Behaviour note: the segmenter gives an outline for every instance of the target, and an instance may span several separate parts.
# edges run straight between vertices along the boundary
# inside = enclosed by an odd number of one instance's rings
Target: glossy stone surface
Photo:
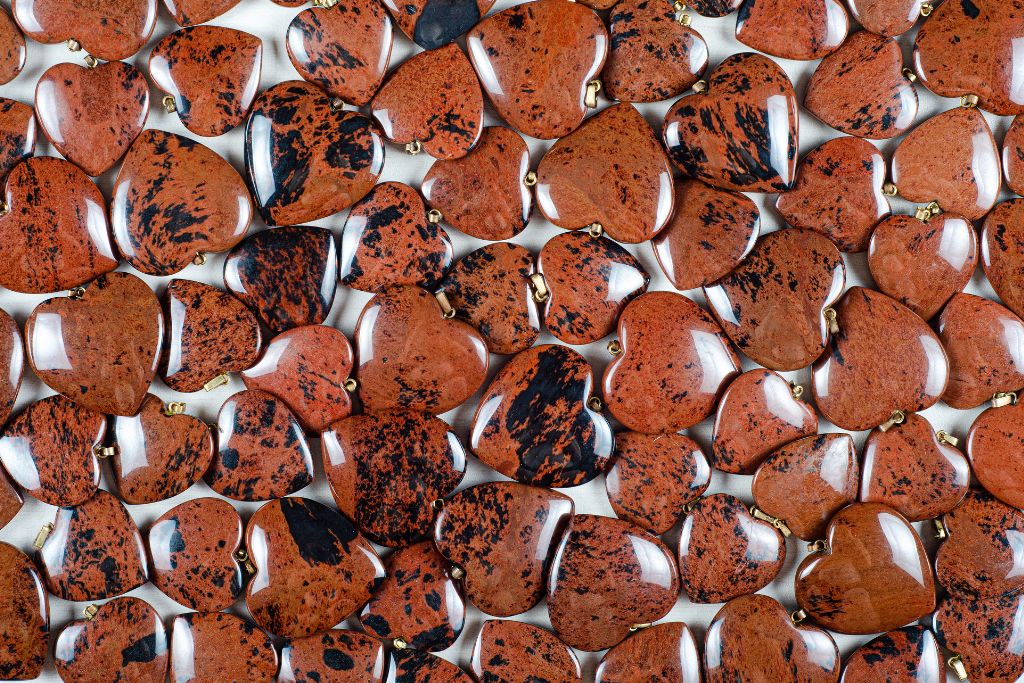
[[[261,390],[244,390],[228,398],[221,407],[217,419],[217,451],[205,479],[213,490],[235,500],[256,501],[282,497],[300,490],[313,482],[314,474],[312,458],[303,430],[283,401]]]
[[[186,501],[164,512],[152,525],[148,534],[148,545],[153,568],[152,581],[164,594],[188,608],[202,612],[216,612],[231,606],[242,593],[245,577],[235,555],[241,544],[243,529],[242,520],[230,503],[221,499],[207,497]]]
[[[256,100],[246,126],[245,160],[257,206],[268,225],[294,225],[327,217],[350,206],[367,194],[376,182],[384,166],[384,146],[370,118],[354,112],[332,107],[331,97],[315,85],[299,81],[285,81],[265,90]]]
[[[595,651],[611,647],[626,637],[632,625],[652,622],[664,617],[675,603],[679,592],[679,579],[676,564],[670,552],[660,539],[623,520],[592,515],[575,515],[563,537],[550,568],[547,602],[548,613],[552,627],[566,645],[585,651]]]
[[[652,679],[666,683],[701,683],[700,655],[694,635],[686,624],[681,622],[667,622],[641,629],[605,654],[602,658],[595,675],[595,683],[649,683]]]
[[[293,226],[263,230],[248,237],[231,250],[224,266],[224,281],[228,290],[249,307],[272,332],[279,333],[299,326],[319,324],[325,320],[331,308],[336,290],[337,266],[334,237],[326,227]]]
[[[211,614],[187,613],[176,616],[172,623],[170,680],[194,683],[218,683],[228,680],[243,680],[255,683],[273,683],[278,667],[278,656],[270,637],[248,620],[233,614],[220,612]]]
[[[102,683],[125,680],[140,683],[164,683],[170,660],[168,635],[158,612],[146,601],[133,597],[120,597],[100,606],[93,617],[71,621],[56,639],[54,650],[54,665],[62,680],[83,683]]]
[[[17,516],[24,504],[24,500],[20,491],[12,481],[3,468],[0,468],[0,531]]]
[[[360,398],[367,410],[406,408],[441,414],[459,405],[476,392],[486,378],[489,360],[486,344],[480,334],[468,324],[458,319],[445,319],[440,305],[430,293],[417,287],[393,287],[371,298],[360,314],[355,333],[358,362],[357,371]]]
[[[933,634],[924,626],[912,625],[880,635],[857,649],[846,659],[841,683],[874,683],[878,681],[889,683],[944,683],[946,678],[944,661]]]
[[[755,504],[761,511],[784,522],[796,537],[810,542],[824,536],[828,522],[834,514],[857,499],[860,468],[853,440],[848,434],[834,433],[808,436],[775,449],[758,468],[752,483],[752,493]]]
[[[971,472],[967,460],[959,450],[940,441],[928,420],[916,414],[908,414],[905,422],[885,432],[876,428],[869,434],[864,446],[860,501],[885,504],[912,522],[938,518],[958,505],[967,493]]]
[[[106,416],[81,407],[61,395],[45,397],[29,405],[6,426],[0,439],[0,461],[5,469],[19,486],[32,496],[50,505],[71,506],[83,503],[95,493],[100,483],[100,465],[93,448],[102,445],[107,429]]]
[[[6,423],[19,393],[24,373],[24,345],[18,323],[4,310],[0,308],[0,426]]]
[[[798,229],[782,229],[762,236],[748,257],[730,273],[704,290],[710,308],[722,329],[745,355],[768,368],[785,371],[806,367],[825,351],[828,340],[828,325],[822,312],[837,300],[845,287],[846,271],[842,256],[830,241],[817,232]]]
[[[491,15],[476,25],[467,35],[467,48],[482,85],[497,113],[514,128],[531,137],[552,139],[564,136],[579,127],[586,112],[585,97],[588,83],[600,73],[608,52],[609,36],[599,15],[582,4],[568,4],[561,0],[534,0]],[[530,70],[523,69],[523,64],[530,64]]]
[[[277,680],[281,683],[316,683],[329,680],[335,683],[384,683],[384,676],[393,665],[390,654],[386,653],[382,641],[357,631],[338,629],[333,629],[321,634],[287,641],[282,650],[281,669]]]
[[[607,366],[603,378],[603,395],[608,409],[627,429],[647,433],[665,433],[696,425],[711,414],[723,389],[739,372],[739,360],[712,316],[686,297],[671,292],[648,292],[629,304],[619,318],[618,335],[623,352]]]
[[[480,681],[508,681],[512,682],[543,681],[547,683],[579,683],[582,679],[580,664],[575,654],[550,631],[535,625],[516,621],[496,620],[486,620],[474,644],[471,665],[473,675]]]
[[[9,680],[31,680],[40,676],[47,657],[49,624],[49,603],[46,591],[30,558],[10,544],[0,542],[0,590],[5,597],[0,603],[0,641],[5,644],[0,650],[0,675]]]
[[[147,579],[146,555],[142,538],[132,518],[122,503],[111,494],[101,489],[85,502],[75,507],[62,507],[57,510],[54,526],[36,557],[48,590],[57,597],[76,602],[105,599],[121,595],[145,583]]]
[[[692,0],[687,3],[687,8],[692,10],[702,16],[711,18],[727,16],[738,9],[744,0]]]
[[[352,372],[354,360],[351,344],[342,332],[332,327],[320,325],[310,325],[293,329],[271,338],[259,361],[249,369],[242,371],[241,377],[247,389],[259,389],[275,396],[283,401],[307,431],[319,432],[332,422],[347,417],[352,410],[352,401],[343,384]]]
[[[240,0],[163,0],[164,5],[180,26],[186,26],[203,24],[227,12],[240,2]]]
[[[871,232],[879,221],[890,215],[889,199],[882,193],[887,171],[885,159],[872,143],[854,137],[839,137],[826,142],[805,155],[797,170],[797,178],[792,190],[778,196],[776,208],[788,224],[794,227],[815,230],[826,236],[843,252],[860,252],[866,250]]]
[[[352,520],[359,531],[375,542],[390,547],[400,547],[422,540],[430,534],[435,515],[434,503],[450,494],[462,481],[466,467],[466,452],[452,428],[442,420],[427,413],[403,410],[384,410],[350,417],[330,425],[320,438],[324,470],[338,509]]]
[[[1003,202],[996,206],[984,221],[980,238],[982,263],[985,275],[998,296],[1006,306],[1019,316],[1024,314],[1024,276],[1024,199],[1015,198]]]
[[[415,0],[401,4],[395,0],[384,0],[383,4],[389,11],[403,33],[425,50],[434,50],[452,42],[472,28],[488,11],[494,5],[494,0]]]
[[[866,30],[885,36],[895,36],[900,35],[911,29],[920,15],[923,0],[846,0],[851,14]]]
[[[1024,454],[1019,446],[1024,438],[1024,403],[1007,406],[986,410],[976,418],[969,432],[966,448],[974,475],[985,489],[1004,502],[1015,507],[1024,507],[1024,490],[1021,486],[1021,473],[1024,469]]]
[[[510,482],[499,481],[480,484],[457,492],[448,499],[437,517],[434,530],[434,541],[439,552],[465,572],[463,582],[466,598],[482,611],[492,616],[507,617],[526,612],[540,601],[546,589],[549,567],[557,545],[573,514],[574,506],[572,499],[556,491]]]
[[[903,198],[915,202],[938,202],[943,211],[960,215],[970,220],[982,219],[996,203],[1001,182],[1000,154],[987,121],[978,109],[959,107],[935,116],[920,124],[901,141],[892,156],[891,177]]]
[[[983,683],[1012,683],[1024,676],[1024,659],[1021,658],[1016,636],[1024,626],[1024,596],[1016,595],[981,601],[953,596],[944,599],[930,621],[940,645],[960,655],[971,679]]]
[[[5,84],[11,81],[21,72],[25,65],[27,52],[25,38],[20,28],[5,8],[0,13],[0,84]]]
[[[918,316],[898,302],[878,292],[856,286],[850,288],[835,308],[840,332],[834,336],[828,352],[814,364],[812,384],[817,408],[824,417],[841,428],[854,431],[874,428],[889,419],[894,411],[917,412],[934,405],[945,391],[948,377],[948,362],[938,337]]]
[[[543,274],[549,294],[542,307],[544,323],[550,333],[568,345],[581,345],[596,341],[612,333],[619,315],[629,302],[647,290],[650,277],[639,260],[614,240],[603,237],[594,237],[583,231],[560,233],[549,240],[540,251],[537,258],[537,270]]]
[[[10,170],[20,162],[31,157],[34,153],[36,140],[36,120],[33,108],[16,100],[0,97],[0,179],[5,178]]]
[[[1012,121],[1004,136],[1001,161],[1006,184],[1010,191],[1019,195],[1024,193],[1024,117],[1016,116]],[[0,105],[1,112],[4,105]]]
[[[127,273],[110,273],[95,280],[86,287],[81,299],[62,297],[47,299],[35,307],[25,325],[25,342],[31,368],[44,383],[88,409],[114,415],[136,415],[156,373],[162,342],[163,318],[159,302],[149,286],[139,278]]]
[[[116,268],[117,262],[106,215],[106,202],[101,192],[80,169],[66,161],[50,157],[36,157],[19,164],[7,175],[3,198],[10,210],[0,217],[0,264],[0,285],[12,291],[26,293],[47,293],[76,287]]]
[[[393,28],[391,19],[380,2],[373,0],[354,0],[331,7],[310,7],[298,13],[288,26],[285,42],[290,60],[295,68],[304,79],[321,87],[329,94],[357,106],[366,105],[381,85],[389,62],[393,43]]]
[[[171,275],[190,265],[198,254],[227,251],[243,239],[252,219],[253,209],[249,191],[240,175],[229,163],[210,149],[188,138],[171,133],[151,129],[143,132],[131,147],[120,169],[112,191],[111,224],[118,249],[128,263],[141,272],[152,275]]]
[[[270,632],[286,637],[300,637],[326,630],[343,620],[367,601],[385,578],[384,567],[370,543],[364,539],[346,517],[331,508],[310,499],[292,497],[272,501],[262,506],[250,519],[246,528],[245,544],[256,571],[246,590],[246,605],[255,620]]]
[[[395,683],[473,683],[473,679],[458,666],[431,654],[410,649],[392,651],[395,666],[393,667]]]
[[[831,519],[827,533],[828,551],[809,555],[798,567],[796,579],[796,600],[815,622],[838,633],[865,634],[887,631],[916,620],[935,609],[936,594],[931,566],[920,538],[905,518],[886,506],[873,503],[857,503],[843,509]]]
[[[837,50],[846,40],[849,27],[849,19],[844,5],[838,0],[743,0],[738,13],[736,27],[736,37],[741,43],[772,56],[796,60],[809,60],[820,59]]]
[[[676,102],[666,114],[662,135],[670,158],[685,175],[702,180],[722,189],[751,192],[780,192],[788,190],[793,184],[796,169],[798,137],[798,107],[792,84],[784,71],[770,59],[761,55],[747,52],[729,56],[710,73],[706,92],[685,96]]]
[[[41,43],[52,44],[74,39],[80,43],[84,51],[102,60],[116,60],[128,58],[137,53],[148,41],[154,29],[157,17],[157,0],[141,0],[129,2],[122,0],[97,0],[87,3],[64,0],[54,2],[46,0],[19,0],[12,4],[14,17],[29,37]]]

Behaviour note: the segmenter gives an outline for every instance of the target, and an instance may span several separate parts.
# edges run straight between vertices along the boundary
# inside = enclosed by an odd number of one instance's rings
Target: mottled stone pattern
[[[383,683],[385,674],[393,665],[390,654],[386,654],[382,641],[357,631],[333,629],[321,634],[287,641],[282,650],[281,667],[278,679],[279,683],[321,683],[328,680],[337,683]]]
[[[536,625],[515,621],[487,620],[483,624],[474,646],[472,662],[472,674],[480,681],[542,681],[546,683],[578,683],[582,681],[580,664],[575,654],[551,632]]]
[[[1018,316],[1024,314],[1024,199],[1014,198],[1001,203],[994,208],[984,221],[980,239],[982,262],[985,275],[1002,302]]]
[[[885,36],[895,36],[900,35],[911,29],[919,16],[923,0],[846,0],[851,14],[866,30]]]
[[[494,0],[412,0],[400,3],[396,0],[382,0],[404,34],[426,50],[433,50],[452,42],[472,28],[488,11],[494,5]]]
[[[135,3],[122,0],[93,0],[87,3],[65,2],[49,2],[45,0],[20,0],[13,6],[14,16],[20,26],[32,28],[25,33],[34,40],[48,44],[59,43],[73,38],[79,41],[84,51],[102,60],[117,60],[131,57],[145,45],[154,30],[157,16],[157,0],[141,0]]]
[[[967,451],[973,471],[980,484],[989,492],[1007,504],[1020,508],[1024,507],[1024,492],[1020,484],[1024,471],[1024,453],[1021,448],[1024,438],[1024,402],[1013,405],[986,410],[977,417],[968,434]]]
[[[231,614],[219,612],[210,614],[188,613],[177,615],[172,623],[170,680],[194,683],[220,683],[237,680],[252,683],[273,683],[278,669],[278,654],[269,636],[247,619]]]
[[[393,651],[392,655],[394,663],[393,670],[395,683],[473,683],[473,679],[458,666],[431,654],[410,649]]]
[[[840,0],[743,0],[737,17],[736,30],[736,39],[755,49],[777,57],[798,60],[811,60],[823,58],[838,49],[846,40],[849,27],[849,19],[845,8]]]
[[[1024,629],[1024,596],[1016,595],[981,601],[955,596],[946,597],[933,616],[932,627],[940,644],[949,650],[959,654],[970,676],[981,681],[999,682],[1019,680],[1024,673],[1024,660],[1020,656],[1014,635]]]
[[[24,372],[25,356],[23,339],[17,322],[4,310],[0,308],[0,426],[6,423],[20,390]]]
[[[180,26],[186,26],[203,24],[227,12],[240,2],[240,0],[164,0],[164,5]]]
[[[35,149],[37,130],[37,126],[33,108],[16,100],[0,97],[0,179],[5,178],[11,169],[22,161],[33,156]]]
[[[604,655],[595,674],[595,683],[648,683],[652,680],[663,681],[667,683],[701,683],[700,655],[695,637],[687,625],[681,622],[667,622],[641,629]]]
[[[922,626],[914,625],[887,632],[862,645],[847,658],[843,672],[842,683],[875,683],[882,680],[888,683],[942,683],[946,677],[943,656],[931,631]]]
[[[1019,195],[1024,194],[1024,117],[1016,116],[1012,121],[1004,136],[1002,150],[1002,165],[1006,184],[1010,191]],[[0,98],[0,121],[3,120],[4,101]]]
[[[20,511],[24,503],[24,500],[18,488],[11,480],[4,470],[0,467],[0,530],[2,530]]]
[[[4,645],[0,650],[0,676],[8,680],[31,680],[40,676],[47,657],[49,625],[49,605],[47,593],[30,558],[12,545],[0,541],[0,591],[6,598],[0,602],[0,640]]]
[[[21,71],[25,65],[27,52],[25,38],[20,29],[6,9],[1,9],[0,14],[0,84],[6,84],[15,78]]]
[[[739,8],[744,0],[691,0],[687,3],[687,7],[702,16],[712,18],[727,16]]]

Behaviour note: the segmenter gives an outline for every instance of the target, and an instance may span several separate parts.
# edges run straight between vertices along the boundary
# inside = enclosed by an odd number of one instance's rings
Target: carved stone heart
[[[849,27],[849,19],[843,3],[838,0],[743,0],[737,17],[736,30],[737,40],[755,49],[777,57],[798,60],[812,60],[822,58],[838,49],[846,40]]]
[[[926,0],[846,0],[853,17],[867,30],[883,36],[896,36],[904,33],[911,29],[922,12],[922,6]]]
[[[32,107],[16,100],[0,97],[0,180],[6,177],[10,170],[23,161],[33,156],[36,145],[36,120],[34,111]]]
[[[168,11],[179,25],[184,27],[194,25],[204,24],[227,12],[240,2],[240,0],[164,0],[164,4]]]
[[[272,681],[278,669],[278,655],[270,636],[247,619],[226,612],[208,613],[193,612],[177,615],[172,622],[172,629],[170,680],[188,679],[200,681],[223,681],[227,680]]]
[[[997,408],[991,408],[981,413],[975,420],[968,435],[967,450],[974,475],[985,489],[1004,502],[1018,508],[1024,507],[1024,490],[1020,485],[1024,471],[1024,454],[1019,447],[1024,437],[1024,402]]]
[[[646,678],[671,683],[701,683],[700,666],[701,658],[694,635],[686,624],[681,622],[668,622],[641,629],[605,654],[600,663],[595,675],[595,683],[639,683]]]
[[[577,683],[582,681],[582,672],[579,661],[573,651],[548,630],[532,624],[508,620],[486,620],[483,625],[473,648],[472,671],[476,679],[482,681],[549,681],[553,683]]]
[[[384,683],[385,677],[394,666],[390,654],[386,652],[382,641],[355,630],[333,629],[314,636],[288,640],[282,649],[280,679],[316,681],[318,676],[321,681],[336,680],[340,683]]]
[[[6,423],[21,387],[24,371],[24,344],[18,323],[5,311],[0,308],[0,426]]]
[[[157,0],[95,0],[85,3],[74,0],[19,0],[13,6],[14,17],[29,37],[41,43],[52,44],[73,40],[79,43],[84,51],[100,59],[107,61],[125,59],[134,55],[147,43],[155,27],[157,16]],[[98,95],[110,96],[110,92],[97,91]]]
[[[21,72],[25,65],[27,52],[25,38],[20,28],[5,9],[0,11],[0,84],[5,84],[11,81]]]
[[[923,626],[913,625],[882,634],[860,647],[849,656],[844,667],[842,683],[874,683],[882,680],[888,683],[944,683],[946,679],[944,659],[933,634]]]
[[[383,0],[383,2],[402,31],[412,40],[426,50],[433,50],[452,42],[472,28],[487,12],[494,5],[494,0],[412,0],[400,3],[396,0]]]
[[[1015,635],[1024,630],[1024,596],[1019,594],[981,601],[949,595],[940,605],[933,616],[931,624],[938,640],[942,646],[960,656],[969,676],[974,680],[995,683],[1006,681],[1018,681],[1024,673],[1024,661],[1021,657]]]
[[[41,675],[49,649],[49,598],[32,560],[18,549],[8,543],[0,542],[0,585],[6,600],[0,601],[0,637],[6,645],[0,651],[0,673],[12,680],[33,680]]]
[[[1024,199],[1014,198],[1001,203],[993,209],[984,221],[980,239],[983,270],[988,280],[1003,303],[1020,317],[1024,312]]]

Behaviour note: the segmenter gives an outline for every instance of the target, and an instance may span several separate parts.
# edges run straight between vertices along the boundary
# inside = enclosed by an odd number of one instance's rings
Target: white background
[[[261,88],[298,77],[285,50],[285,28],[299,10],[280,7],[267,0],[243,0],[236,8],[209,23],[245,30],[264,40],[264,58]],[[18,78],[0,88],[0,95],[31,104],[37,79],[47,67],[62,61],[81,63],[84,53],[70,54],[63,45],[45,46],[30,41],[27,66]],[[193,137],[217,151],[243,173],[243,127],[216,138],[199,138],[185,129],[174,114],[166,114],[160,105],[163,94],[151,84],[151,110],[147,126]],[[55,509],[27,496],[26,504],[17,517],[0,532],[0,538],[30,553],[34,537],[42,524],[53,520]],[[747,49],[734,39],[735,16],[710,20],[694,15],[693,26],[709,44],[711,68],[730,54]],[[151,390],[163,399],[186,401],[190,413],[214,424],[219,406],[229,395],[245,387],[234,377],[229,385],[208,393],[185,395],[170,391],[158,378]],[[382,180],[399,180],[417,187],[433,160],[426,155],[409,156],[399,147],[389,145]],[[794,609],[793,586],[794,570],[806,553],[804,544],[791,537],[784,570],[764,592],[782,601],[788,609]],[[351,339],[358,313],[369,296],[339,287],[327,324],[341,328]],[[128,508],[144,534],[159,514],[189,498],[216,495],[203,482],[171,500]],[[611,515],[602,477],[584,486],[564,490],[575,499],[577,512]],[[937,429],[945,429],[962,440],[979,410],[957,412],[941,404],[923,413]],[[666,620],[684,620],[694,628],[703,643],[704,630],[721,605],[693,605],[682,596]],[[471,649],[483,616],[470,606],[465,629],[457,644],[440,655],[468,668]],[[804,112],[800,117],[800,156],[838,133]],[[560,230],[544,221],[536,210],[529,228],[514,240],[536,252]],[[0,290],[0,303],[22,326],[33,307],[48,296],[22,295]],[[67,621],[81,616],[85,603],[72,603],[50,596],[51,626],[54,638]],[[177,276],[222,285],[223,255],[211,255],[204,267],[191,266]],[[172,616],[186,610],[148,584],[128,593],[151,602],[169,621]],[[655,260],[649,244],[628,246],[652,275],[651,289],[673,289]],[[161,5],[158,25],[149,44],[129,61],[148,75],[147,62],[151,46],[177,27]],[[749,500],[750,477],[714,473],[710,492],[725,491]],[[921,107],[917,122],[958,105],[958,101],[936,97],[918,85]],[[817,62],[778,61],[792,78],[799,100]],[[26,376],[14,414],[31,402],[53,393],[26,370]],[[784,227],[774,207],[775,195],[751,195],[762,210],[762,232]],[[465,442],[477,396],[445,416]],[[872,285],[863,255],[846,255],[847,283]],[[604,340],[578,349],[591,360],[598,378],[609,360]],[[472,459],[463,486],[503,477]],[[299,494],[333,504],[317,458],[317,481]],[[419,49],[397,31],[391,62],[392,68]],[[485,243],[449,229],[458,258]],[[649,121],[660,132],[661,119],[671,102],[639,106]],[[601,654],[579,653],[585,680],[592,680]],[[979,267],[967,291],[995,298]],[[711,433],[710,420],[688,431],[708,451]],[[332,229],[339,239],[347,211],[316,223]],[[548,625],[544,603],[518,619]],[[836,636],[844,656],[867,638]],[[1000,142],[1011,119],[987,116]],[[530,139],[534,169],[550,143]],[[784,374],[808,388],[805,397],[810,397],[809,370]],[[899,39],[909,66],[914,30]],[[108,199],[116,169],[97,180]],[[246,521],[259,504],[233,502]],[[56,154],[41,133],[36,155]],[[143,277],[161,294],[167,278]],[[877,142],[888,160],[898,141]],[[49,661],[41,681],[59,681]],[[930,524],[922,532],[930,552],[934,551]],[[894,201],[894,211],[913,212],[909,203]],[[515,0],[499,0],[493,12],[516,4]],[[486,123],[491,126],[502,122],[488,109]],[[493,356],[492,373],[503,365],[503,357]],[[695,290],[686,293],[703,304],[702,292]],[[244,613],[244,601],[239,601],[231,610]],[[821,431],[838,431],[822,420]],[[854,434],[859,448],[867,433]],[[556,341],[544,332],[540,343]],[[110,476],[104,471],[104,488],[109,488]],[[252,232],[266,228],[258,219]],[[312,440],[315,455],[319,450],[319,440]],[[119,270],[136,272],[124,264]],[[755,367],[745,359],[744,368]],[[602,97],[600,107],[609,105]]]

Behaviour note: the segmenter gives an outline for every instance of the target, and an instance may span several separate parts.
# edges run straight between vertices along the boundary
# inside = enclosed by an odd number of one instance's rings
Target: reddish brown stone
[[[860,494],[860,501],[879,503],[889,506],[912,522],[937,518],[955,508],[966,495],[970,481],[970,468],[966,458],[959,450],[940,441],[927,419],[911,413],[903,423],[884,432],[877,428],[871,431],[865,443]]]
[[[287,641],[282,650],[281,668],[277,681],[281,683],[319,683],[326,680],[335,683],[384,683],[386,673],[394,666],[390,654],[386,653],[382,642],[357,631],[333,629],[322,634]]]
[[[1020,483],[1024,474],[1024,454],[1020,446],[1024,438],[1024,402],[999,408],[991,408],[978,415],[969,431],[966,448],[973,472],[981,485],[993,495],[1009,505],[1019,508],[1024,507],[1024,491]]]
[[[564,136],[580,126],[586,112],[585,97],[589,82],[601,72],[608,50],[609,36],[600,16],[583,4],[568,4],[560,0],[537,0],[505,9],[479,22],[467,35],[468,52],[484,89],[498,114],[513,127],[527,135],[543,139],[552,139]]]
[[[213,457],[213,436],[208,425],[194,416],[181,414],[168,414],[164,404],[156,395],[148,394],[136,416],[113,418],[113,440],[118,449],[111,460],[119,496],[130,505],[156,502],[170,498],[186,490],[199,480],[208,469]]]
[[[431,654],[411,649],[393,651],[395,683],[473,683],[473,679],[458,666]]]
[[[799,605],[817,623],[833,631],[846,634],[865,634],[887,631],[916,620],[934,610],[936,597],[931,565],[920,538],[907,520],[887,506],[873,503],[856,503],[845,508],[832,518],[827,530],[827,547],[824,553],[812,553],[798,567],[796,579],[796,598]]]
[[[885,36],[898,36],[910,30],[920,15],[924,0],[847,0],[851,15],[867,30]]]
[[[33,108],[16,100],[0,97],[0,180],[6,177],[9,172],[19,163],[33,156],[36,142],[36,120]]]
[[[932,617],[931,625],[940,644],[948,650],[959,655],[971,680],[987,683],[1009,683],[1017,681],[1024,675],[1024,660],[1020,655],[1017,636],[1024,627],[1024,594],[980,601],[954,596],[946,597]]]
[[[18,323],[4,310],[0,308],[0,426],[6,423],[20,390],[24,372],[24,344]],[[4,515],[0,514],[0,520]]]
[[[439,303],[431,294],[417,287],[393,287],[371,298],[360,314],[355,333],[359,364],[357,370],[360,398],[368,411],[401,407],[441,414],[459,405],[476,392],[486,378],[489,360],[486,344],[478,332],[462,320],[446,319]]]
[[[435,513],[434,505],[457,488],[465,475],[466,453],[458,438],[446,422],[427,413],[402,410],[389,410],[353,416],[334,423],[322,434],[321,445],[324,471],[339,510],[353,520],[359,531],[378,544],[393,547],[400,547],[427,538],[433,524]]]
[[[670,158],[685,174],[724,189],[751,192],[784,192],[792,186],[796,170],[799,122],[797,101],[792,84],[784,71],[773,60],[761,55],[747,52],[729,56],[709,75],[707,91],[685,96],[676,102],[665,116],[663,137]]]
[[[691,0],[686,3],[687,9],[691,9],[701,16],[713,18],[726,16],[737,10],[744,0]]]
[[[839,298],[845,285],[846,273],[842,256],[830,241],[817,232],[798,229],[783,229],[762,236],[749,256],[729,274],[704,289],[709,306],[722,329],[745,355],[768,368],[785,371],[803,368],[821,356],[828,342],[828,326],[822,313]]]
[[[0,84],[5,84],[11,81],[21,72],[25,65],[27,52],[25,38],[19,27],[5,9],[0,9]]]
[[[595,683],[649,683],[654,680],[670,683],[701,683],[700,656],[695,638],[688,626],[681,622],[668,622],[641,629],[621,643],[607,652],[601,660],[595,675]]]
[[[69,0],[18,0],[13,6],[14,17],[29,37],[41,43],[52,44],[76,39],[84,51],[102,60],[118,60],[133,56],[147,43],[155,27],[157,16],[157,0],[96,0],[86,3]],[[106,91],[97,93],[110,96]]]
[[[114,269],[118,264],[107,221],[105,199],[100,191],[81,170],[69,162],[51,157],[35,157],[15,166],[7,176],[4,197],[10,211],[0,216],[0,264],[0,285],[15,292],[30,293],[53,292],[78,286]]]
[[[529,151],[521,135],[509,128],[494,126],[484,128],[478,143],[469,154],[458,159],[436,160],[422,180],[421,190],[429,206],[440,211],[446,222],[469,236],[485,240],[502,240],[514,237],[525,229],[533,210],[533,193],[524,182],[530,166]]]
[[[49,625],[49,606],[48,595],[30,558],[8,543],[0,542],[0,593],[6,598],[0,602],[0,642],[5,644],[0,650],[0,676],[7,680],[31,680],[40,676],[47,656]]]
[[[496,620],[487,620],[483,624],[474,646],[471,665],[473,674],[479,681],[507,681],[511,683],[538,681],[549,683],[580,683],[582,679],[581,667],[576,655],[551,632],[536,625],[516,621]]]
[[[125,273],[109,273],[90,283],[80,298],[62,297],[48,299],[36,306],[26,322],[25,343],[31,368],[44,383],[88,409],[112,415],[137,415],[156,372],[162,344],[163,318],[159,302],[147,284],[135,276]]]
[[[1024,199],[1014,198],[1003,202],[996,206],[985,220],[981,235],[981,251],[983,268],[986,276],[996,293],[1005,305],[1019,316],[1024,314]]]
[[[398,0],[382,0],[404,34],[426,50],[433,50],[451,42],[471,29],[488,11],[494,5],[494,0],[448,0],[444,2],[433,0],[414,0],[399,3]]]
[[[849,18],[843,4],[838,0],[744,0],[739,10],[735,32],[737,40],[755,49],[777,57],[798,60],[809,60],[820,59],[838,49],[846,40],[849,27]]]
[[[70,622],[58,636],[54,650],[54,665],[62,680],[83,683],[104,683],[123,680],[135,683],[164,683],[169,665],[169,639],[160,615],[149,603],[134,597],[120,597],[98,607],[94,615]]]
[[[169,12],[180,26],[187,26],[203,24],[227,12],[240,2],[240,0],[163,0],[165,6]]]
[[[739,372],[739,360],[713,317],[687,297],[669,292],[649,292],[631,302],[619,318],[618,331],[622,352],[606,368],[603,379],[603,393],[608,410],[628,429],[645,433],[666,433],[693,426],[711,415],[724,388]]]
[[[16,516],[23,506],[24,501],[20,491],[12,481],[4,469],[0,466],[0,531]]]
[[[881,680],[890,683],[944,683],[946,679],[944,659],[933,634],[924,626],[912,625],[882,634],[860,647],[849,656],[845,663],[841,683],[876,683]]]
[[[1012,120],[1004,138],[1001,157],[1003,171],[1007,187],[1015,194],[1024,194],[1024,117],[1018,116]],[[2,111],[2,105],[0,105],[0,111]]]
[[[895,411],[917,412],[934,405],[945,391],[948,377],[948,361],[939,339],[917,315],[891,298],[869,289],[856,286],[850,288],[835,308],[839,333],[833,336],[829,351],[814,364],[812,385],[817,408],[824,417],[841,428],[854,431],[874,428],[890,419]]]
[[[190,683],[219,683],[230,680],[246,681],[250,683],[274,683],[278,665],[277,652],[269,636],[249,621],[233,614],[218,612],[214,613],[187,613],[176,616],[172,623],[170,679],[174,681],[184,680]]]
[[[178,30],[166,36],[153,47],[149,60],[149,69],[155,85],[173,98],[176,113],[182,124],[193,133],[203,136],[218,136],[241,124],[250,110],[259,87],[263,51],[262,42],[258,37],[236,29],[214,26],[194,26]]]
[[[331,508],[310,499],[291,497],[272,501],[262,506],[250,519],[246,528],[246,548],[256,570],[246,592],[246,604],[255,621],[272,633],[287,637],[307,636],[330,628],[345,619],[369,599],[385,578],[384,567],[370,543],[363,538],[347,518]]]
[[[752,485],[752,493],[756,506],[763,512],[782,521],[795,536],[804,540],[815,540],[824,537],[828,522],[836,512],[857,499],[860,469],[853,440],[848,434],[834,433],[809,436],[785,445],[773,451],[757,470]]]
[[[1001,183],[1000,155],[988,123],[977,108],[959,107],[933,117],[920,124],[903,139],[893,154],[891,176],[902,197],[913,202],[937,202],[943,211],[960,215],[970,220],[982,219],[996,203]]]
[[[550,569],[547,605],[551,626],[565,643],[579,650],[596,651],[614,646],[626,637],[633,625],[653,622],[665,616],[675,603],[679,593],[679,574],[672,554],[660,539],[623,520],[592,515],[575,515],[563,536]]]
[[[37,554],[36,558],[49,591],[59,598],[78,602],[111,598],[125,593],[144,584],[147,580],[146,554],[142,538],[132,518],[122,503],[109,493],[100,489],[87,501],[75,507],[62,507],[57,510],[54,526]]]

